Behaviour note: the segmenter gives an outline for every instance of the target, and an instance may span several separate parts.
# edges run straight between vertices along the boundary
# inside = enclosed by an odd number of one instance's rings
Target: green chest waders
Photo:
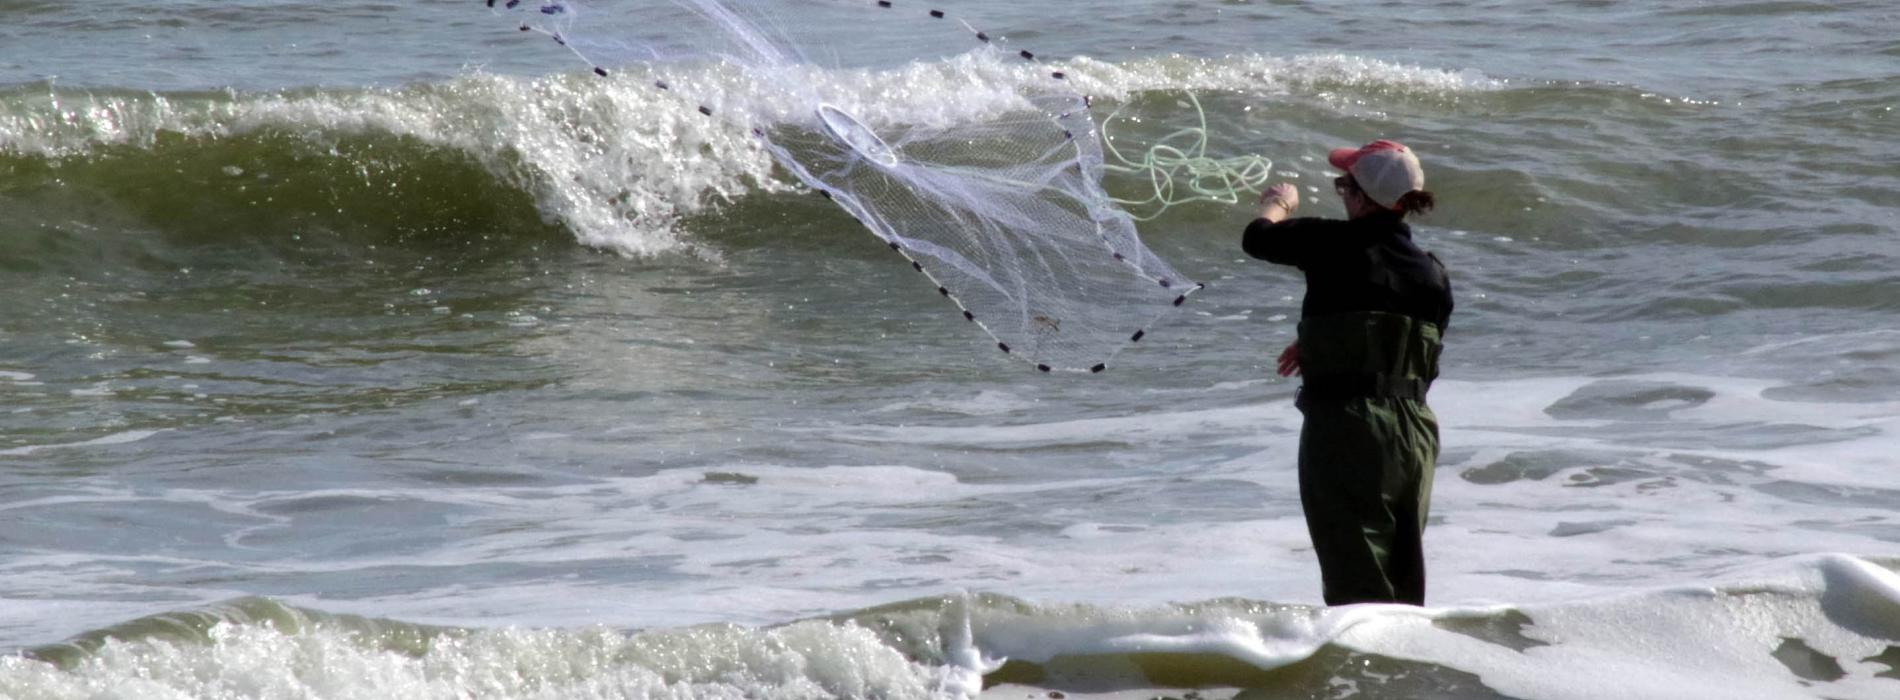
[[[1373,601],[1424,604],[1425,576],[1421,537],[1428,511],[1432,477],[1439,446],[1437,419],[1424,401],[1443,349],[1437,325],[1395,313],[1355,312],[1307,318],[1299,326],[1299,354],[1304,381],[1296,404],[1304,415],[1299,456],[1299,479],[1303,509],[1321,567],[1325,601],[1329,606]]]

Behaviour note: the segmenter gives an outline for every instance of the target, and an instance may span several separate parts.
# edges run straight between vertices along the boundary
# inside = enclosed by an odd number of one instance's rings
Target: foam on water
[[[93,439],[76,442],[25,446],[0,450],[0,456],[24,456],[51,449],[82,448],[125,444],[143,440],[165,431],[161,430],[138,430],[124,431]]]
[[[1316,600],[1319,592],[1292,475],[1299,417],[1286,398],[1234,407],[1038,422],[1039,407],[993,391],[963,399],[927,399],[863,415],[859,423],[781,428],[788,442],[871,446],[901,454],[1043,455],[1036,479],[967,478],[911,466],[808,467],[751,463],[549,483],[353,487],[129,489],[109,477],[73,477],[49,495],[6,504],[11,518],[101,511],[189,517],[232,553],[215,561],[120,552],[26,551],[0,564],[0,574],[26,590],[206,603],[250,592],[280,590],[294,603],[443,624],[586,624],[610,619],[670,626],[725,621],[765,624],[862,604],[867,591],[891,599],[972,587],[1043,599],[1108,604],[1150,604],[1244,594],[1275,600]],[[1896,477],[1877,466],[1892,453],[1895,405],[1770,400],[1775,382],[1654,373],[1603,380],[1556,378],[1496,382],[1442,381],[1432,398],[1447,428],[1426,543],[1435,603],[1463,605],[1567,600],[1725,576],[1759,563],[1815,551],[1892,552]],[[904,427],[885,417],[909,409],[981,416],[985,425]],[[358,547],[359,522],[431,524],[429,528],[380,534],[375,548]],[[60,635],[124,619],[122,607],[66,619]],[[206,571],[247,582],[227,589],[205,583]],[[572,437],[528,433],[522,445],[572,441]],[[297,594],[325,584],[334,588],[322,601]],[[1057,465],[1070,453],[1087,456],[1073,472]],[[119,548],[140,549],[140,539],[120,532]],[[467,537],[431,534],[448,523]],[[117,450],[103,442],[64,450]]]
[[[436,698],[711,697],[970,697],[988,680],[1090,693],[1138,688],[1234,686],[1301,692],[1366,683],[1407,696],[1439,696],[1464,673],[1482,681],[1477,690],[1536,700],[1579,698],[1885,698],[1900,685],[1900,576],[1885,562],[1823,554],[1760,566],[1708,586],[1652,589],[1558,604],[1449,608],[1368,605],[1326,609],[1225,600],[1161,607],[1040,606],[997,596],[927,599],[765,628],[718,625],[624,633],[605,628],[469,630],[430,628],[288,608],[267,600],[248,600],[128,623],[23,657],[0,658],[0,695],[54,699],[72,697]],[[1440,671],[1392,673],[1394,661]]]
[[[0,696],[42,698],[260,698],[731,698],[934,697],[938,671],[906,658],[866,629],[810,621],[761,631],[724,625],[632,635],[605,630],[502,630],[440,633],[307,615],[297,610],[263,610],[264,619],[239,623],[218,621],[200,634],[174,632],[136,641],[107,640],[69,671],[19,657],[0,658]],[[249,602],[227,617],[250,617],[247,612],[271,606],[268,602]]]
[[[7,504],[8,518],[44,511],[183,509],[221,528],[233,561],[48,551],[11,556],[0,573],[18,590],[75,590],[90,598],[214,601],[246,593],[205,584],[222,576],[329,590],[323,599],[287,596],[295,605],[473,627],[400,645],[351,624],[291,626],[226,616],[200,639],[127,632],[60,668],[18,657],[0,661],[0,694],[18,697],[202,697],[226,691],[252,697],[937,697],[971,691],[986,668],[996,694],[1031,686],[1103,693],[1137,687],[1295,683],[1434,685],[1471,677],[1493,692],[1520,698],[1891,698],[1900,661],[1900,560],[1805,552],[1892,552],[1893,474],[1872,467],[1891,454],[1896,405],[1776,399],[1778,382],[1665,372],[1614,377],[1441,382],[1432,398],[1448,428],[1427,543],[1437,608],[1323,608],[1222,599],[1313,600],[1318,596],[1290,472],[1298,415],[1283,398],[1254,405],[1036,423],[1037,406],[997,392],[893,406],[859,424],[800,430],[801,438],[940,449],[1161,454],[1181,443],[1232,456],[1188,471],[1112,469],[1099,475],[985,483],[909,466],[809,468],[752,464],[533,486],[131,490],[97,478],[68,479],[59,494]],[[417,512],[482,536],[352,554],[334,518]],[[31,627],[9,627],[16,639],[48,639],[50,606],[68,610],[66,635],[124,620],[137,603],[86,604],[35,601]],[[990,596],[909,603],[772,627],[684,627],[716,621],[768,625],[862,604],[869,590],[889,599],[937,595],[966,586],[1051,602],[1044,605]],[[883,414],[914,409],[980,416],[993,425],[912,429],[876,423]],[[587,628],[616,620],[650,627],[646,633]],[[628,561],[653,570],[636,578],[615,572]],[[461,576],[500,565],[528,574]],[[388,586],[322,583],[387,580]],[[595,577],[590,563],[618,563]]]
[[[100,94],[18,89],[0,95],[0,156],[64,159],[123,156],[177,137],[213,142],[243,138],[286,137],[305,144],[313,155],[336,157],[337,142],[361,136],[392,136],[464,154],[501,181],[531,194],[544,217],[570,229],[581,243],[635,256],[694,248],[677,227],[682,218],[751,192],[787,190],[789,182],[774,175],[771,159],[744,130],[751,124],[800,124],[810,118],[770,85],[790,80],[810,84],[830,103],[874,127],[897,124],[936,126],[977,122],[1023,106],[1023,90],[1047,82],[1046,66],[1029,66],[983,51],[883,70],[798,67],[773,75],[742,74],[725,66],[670,66],[621,70],[605,80],[588,75],[527,79],[477,74],[442,84],[391,90],[305,91],[270,94]],[[1348,56],[1272,57],[1254,55],[1214,60],[1157,57],[1119,65],[1082,58],[1057,66],[1072,74],[1076,88],[1114,100],[1154,90],[1229,90],[1258,91],[1368,89],[1439,93],[1492,89],[1496,84],[1481,76],[1404,66]],[[696,110],[703,103],[723,117],[711,120]],[[655,77],[672,85],[671,93],[652,89]],[[364,163],[363,176],[374,179],[377,163]],[[242,167],[228,165],[224,174],[250,175]]]
[[[1900,576],[1889,568],[1849,556],[1823,555],[1761,567],[1706,588],[1662,589],[1575,604],[1525,606],[1520,611],[1536,624],[1520,631],[1532,645],[1516,649],[1453,630],[1435,628],[1420,617],[1386,616],[1344,632],[1338,640],[1348,646],[1431,663],[1443,663],[1478,673],[1488,686],[1511,696],[1533,698],[1731,698],[1884,697],[1896,691],[1891,663],[1877,660],[1891,652],[1900,620]],[[1838,671],[1817,673],[1784,659],[1781,665],[1764,662],[1793,644],[1831,660]]]

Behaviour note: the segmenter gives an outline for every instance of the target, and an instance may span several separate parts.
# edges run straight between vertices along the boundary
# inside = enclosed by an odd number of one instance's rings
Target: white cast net
[[[828,100],[823,89],[795,76],[810,74],[801,50],[776,19],[754,4],[727,4],[714,0],[673,0],[690,18],[668,26],[689,49],[651,50],[671,63],[684,53],[758,75],[779,93],[771,123],[755,118],[747,126],[786,171],[839,206],[905,259],[965,320],[988,335],[997,348],[1044,371],[1102,371],[1110,360],[1201,286],[1185,280],[1141,242],[1133,220],[1103,191],[1104,152],[1087,98],[1072,90],[1060,70],[1044,70],[1047,79],[1030,82],[1014,105],[980,121],[942,124],[869,124]],[[519,3],[523,29],[541,32],[588,58],[569,34],[576,10],[567,3]],[[988,51],[1000,51],[988,35],[960,23]],[[943,12],[918,16],[948,22]],[[1033,64],[1031,51],[1013,53]],[[717,111],[702,105],[699,110],[712,118]],[[655,87],[672,89],[663,79]]]

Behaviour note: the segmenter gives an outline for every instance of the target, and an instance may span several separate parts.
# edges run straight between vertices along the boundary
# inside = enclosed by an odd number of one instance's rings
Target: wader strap
[[[1395,377],[1391,375],[1331,374],[1305,377],[1298,396],[1299,401],[1324,401],[1363,398],[1406,398],[1423,401],[1430,386],[1424,379]]]

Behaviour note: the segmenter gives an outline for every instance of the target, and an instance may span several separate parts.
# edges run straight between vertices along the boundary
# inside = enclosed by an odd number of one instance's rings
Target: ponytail
[[[1435,199],[1432,193],[1422,190],[1412,190],[1401,196],[1394,207],[1408,215],[1416,215],[1426,213],[1432,210],[1435,204]]]

